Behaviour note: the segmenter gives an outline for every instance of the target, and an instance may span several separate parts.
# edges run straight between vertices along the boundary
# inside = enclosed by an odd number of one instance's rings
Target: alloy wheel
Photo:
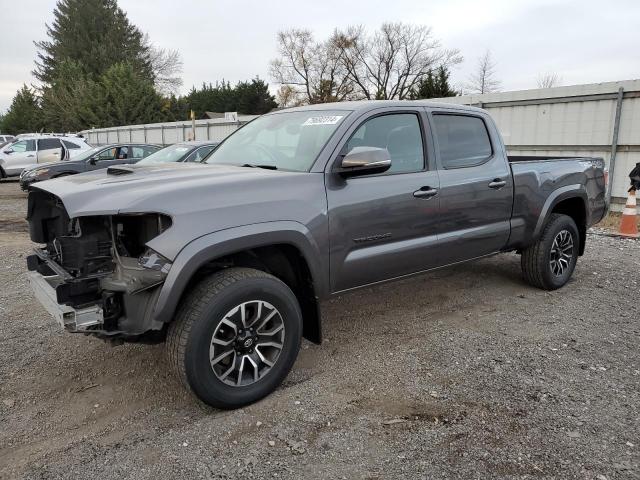
[[[567,230],[561,230],[554,239],[551,250],[549,264],[553,274],[558,277],[562,276],[569,267],[573,257],[574,244],[572,234]]]
[[[267,375],[275,364],[283,348],[285,336],[284,321],[279,311],[271,304],[262,300],[252,300],[241,304],[230,310],[218,323],[213,333],[209,350],[211,367],[217,378],[228,385],[239,387],[251,385]]]

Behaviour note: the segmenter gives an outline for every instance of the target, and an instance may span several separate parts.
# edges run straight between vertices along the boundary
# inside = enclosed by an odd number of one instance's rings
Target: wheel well
[[[280,279],[293,291],[299,302],[303,318],[303,336],[310,341],[320,344],[321,340],[321,326],[319,306],[314,287],[313,278],[305,258],[297,248],[288,244],[279,244],[259,247],[234,253],[211,261],[204,265],[194,274],[184,292],[191,291],[193,285],[205,276],[222,269],[234,266],[252,268],[266,272]]]
[[[584,202],[580,197],[573,197],[562,201],[555,205],[551,213],[563,214],[572,218],[577,225],[580,237],[580,249],[579,254],[583,255],[585,247],[586,237],[586,231],[587,227],[586,222],[586,210]]]
[[[6,176],[6,175],[2,167],[0,165],[0,179],[5,178]]]

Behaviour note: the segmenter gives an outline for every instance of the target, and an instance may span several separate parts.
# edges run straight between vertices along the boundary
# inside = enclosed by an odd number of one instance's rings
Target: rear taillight
[[[608,186],[609,180],[609,172],[606,168],[604,171],[604,174],[605,186]]]

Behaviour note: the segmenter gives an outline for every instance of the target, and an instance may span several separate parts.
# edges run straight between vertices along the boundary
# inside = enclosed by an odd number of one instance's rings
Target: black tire
[[[175,320],[169,325],[166,347],[168,359],[183,384],[205,403],[216,408],[231,409],[252,403],[266,396],[276,389],[288,374],[298,355],[302,334],[302,316],[297,299],[289,287],[277,278],[262,271],[246,268],[229,268],[210,275],[199,282],[181,303]],[[277,309],[283,328],[282,346],[272,367],[255,382],[245,386],[228,385],[214,371],[210,354],[213,338],[222,319],[237,306],[255,300],[268,303]],[[232,352],[235,363],[237,354]],[[239,373],[238,377],[243,378],[243,373]]]
[[[580,248],[580,238],[577,226],[571,217],[561,214],[551,214],[549,219],[536,243],[523,251],[521,257],[521,265],[524,278],[530,285],[547,290],[555,290],[565,285],[569,280],[575,268]],[[562,273],[554,272],[552,265],[553,245],[558,235],[565,231],[569,233],[572,240],[571,257]]]

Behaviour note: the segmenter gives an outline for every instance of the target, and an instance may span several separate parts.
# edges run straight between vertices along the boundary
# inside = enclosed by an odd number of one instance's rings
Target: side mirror
[[[12,148],[7,148],[9,149],[4,150],[5,155],[6,154],[10,154],[14,152]]]
[[[388,170],[391,165],[391,159],[390,154],[386,148],[381,148],[364,146],[355,147],[344,156],[337,171],[341,176],[346,177],[371,174],[382,173]]]
[[[92,165],[96,165],[96,161],[97,162],[95,157],[91,157],[89,160],[89,163]]]

